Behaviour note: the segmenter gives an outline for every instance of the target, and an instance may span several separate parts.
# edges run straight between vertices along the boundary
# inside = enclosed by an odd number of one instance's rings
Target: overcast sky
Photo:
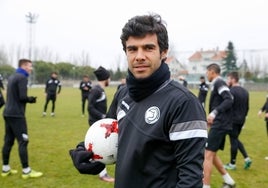
[[[71,54],[81,54],[82,50],[88,52],[95,67],[102,65],[110,68],[119,57],[123,55],[120,39],[121,29],[128,19],[136,15],[145,14],[149,12],[159,13],[166,22],[170,40],[170,44],[179,52],[189,51],[193,51],[201,49],[210,49],[218,47],[222,50],[226,48],[228,41],[232,41],[236,49],[268,49],[268,21],[267,0],[133,0],[131,1],[125,0],[37,0],[0,0],[0,46],[22,45],[26,48],[28,44],[28,29],[25,16],[29,11],[39,15],[35,27],[35,46],[41,49],[46,48],[60,55],[61,61],[67,61]]]

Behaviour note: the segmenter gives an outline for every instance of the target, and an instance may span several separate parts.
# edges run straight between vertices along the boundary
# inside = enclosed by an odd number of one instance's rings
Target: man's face
[[[84,82],[88,82],[89,80],[89,78],[87,77],[83,77]]]
[[[207,78],[210,83],[214,78],[215,74],[213,70],[209,69],[208,69],[206,73]]]
[[[132,37],[134,36],[129,37],[127,41],[126,42],[126,52],[128,63],[128,67],[130,71],[134,76],[135,78],[140,79],[146,78],[153,74],[160,66],[161,64],[161,60],[166,57],[167,53],[167,51],[163,52],[160,54],[160,49],[158,43],[156,34],[148,34],[144,37]]]
[[[110,81],[110,77],[109,79],[105,80],[105,87],[109,86]]]
[[[57,74],[53,73],[51,76],[56,79],[57,78]]]
[[[31,74],[33,67],[32,68],[32,63],[30,62],[26,62],[28,63],[23,64],[21,68],[25,70],[28,74]]]
[[[229,75],[227,78],[226,84],[230,87],[233,85],[233,80]]]

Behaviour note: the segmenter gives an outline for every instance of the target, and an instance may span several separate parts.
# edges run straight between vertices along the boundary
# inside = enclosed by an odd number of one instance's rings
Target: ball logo
[[[107,123],[103,123],[99,126],[102,127],[104,127],[106,130],[105,134],[105,138],[109,137],[113,132],[118,133],[118,125],[117,121],[113,121],[111,124]]]
[[[152,107],[150,107],[145,113],[145,122],[149,124],[153,124],[159,120],[160,116],[160,109],[158,107],[154,106]]]

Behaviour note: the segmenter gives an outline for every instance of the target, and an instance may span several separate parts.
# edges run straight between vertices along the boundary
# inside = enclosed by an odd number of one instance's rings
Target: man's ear
[[[168,50],[165,50],[161,52],[161,60],[166,60],[167,58],[167,54]]]

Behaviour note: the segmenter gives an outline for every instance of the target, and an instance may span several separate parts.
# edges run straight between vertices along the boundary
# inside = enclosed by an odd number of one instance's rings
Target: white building
[[[171,56],[167,58],[166,63],[168,64],[171,74],[171,78],[177,80],[180,75],[187,75],[188,73],[188,72],[185,67],[176,57]]]
[[[206,68],[209,64],[214,63],[218,63],[216,64],[222,65],[226,56],[226,51],[219,51],[218,49],[214,50],[205,50],[201,49],[200,51],[197,51],[192,54],[188,59],[187,67],[186,68],[188,72],[187,79],[188,81],[193,82],[199,82],[200,75],[201,76],[205,76],[207,70]]]

